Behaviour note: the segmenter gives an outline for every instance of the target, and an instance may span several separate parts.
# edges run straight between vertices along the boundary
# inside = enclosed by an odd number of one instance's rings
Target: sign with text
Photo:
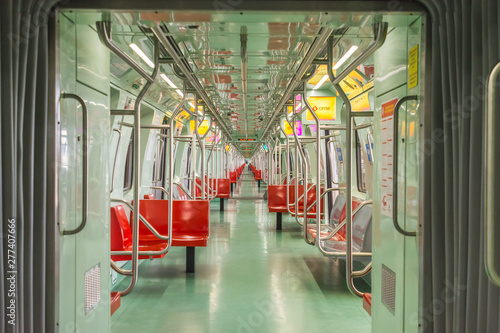
[[[335,105],[336,101],[336,97],[329,96],[327,97],[320,97],[314,96],[316,97],[309,97],[308,100],[313,110],[316,114],[320,120],[331,121],[336,121],[336,109]],[[310,111],[307,111],[306,121],[313,121],[315,120],[313,116]]]

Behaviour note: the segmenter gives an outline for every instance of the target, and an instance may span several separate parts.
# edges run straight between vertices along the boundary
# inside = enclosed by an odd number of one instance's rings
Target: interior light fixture
[[[161,75],[160,73],[160,77],[171,87],[175,89],[179,88],[166,76],[167,75],[162,73]]]
[[[179,89],[176,89],[176,91],[181,97],[185,97],[184,96],[183,92]]]
[[[358,45],[353,45],[341,58],[332,68],[333,70],[337,70],[344,62],[358,49]],[[330,76],[326,75],[313,87],[313,90],[316,90],[320,88],[329,77]]]
[[[320,88],[329,77],[330,76],[326,75],[313,87],[313,90],[316,90]]]
[[[134,43],[129,44],[129,45],[135,53],[141,57],[143,61],[145,61],[149,67],[154,68],[154,64],[148,56]]]
[[[194,109],[195,107],[193,103],[191,102],[187,103]]]
[[[354,45],[341,57],[341,59],[333,66],[333,70],[337,70],[358,48],[358,46]]]

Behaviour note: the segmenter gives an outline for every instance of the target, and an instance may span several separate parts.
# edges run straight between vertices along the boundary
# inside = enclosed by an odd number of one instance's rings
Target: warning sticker
[[[419,46],[418,44],[409,50],[409,58],[408,80],[408,88],[411,89],[417,86],[418,84],[418,54]]]
[[[382,202],[381,213],[386,216],[392,217],[393,197],[393,143],[394,145],[393,136],[393,126],[394,110],[398,100],[397,98],[386,102],[381,105],[382,111],[381,138],[381,198]]]

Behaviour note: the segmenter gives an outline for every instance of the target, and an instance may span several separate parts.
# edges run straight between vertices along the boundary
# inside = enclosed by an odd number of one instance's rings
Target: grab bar
[[[112,173],[111,180],[110,193],[112,193],[114,189],[114,180],[116,165],[117,158],[119,150],[120,143],[122,135],[121,131],[119,129],[113,128],[113,131],[117,132],[119,135],[117,144],[116,149],[115,156],[114,160]]]
[[[183,185],[177,182],[174,182],[174,185],[178,186],[188,197],[191,200],[193,200],[193,198],[184,187]]]
[[[399,223],[397,213],[398,215],[398,134],[399,132],[398,127],[399,113],[399,109],[405,102],[413,100],[415,101],[419,99],[416,95],[406,96],[398,101],[394,108],[393,115],[393,181],[393,212],[392,210],[393,218],[393,224],[395,229],[401,234],[405,236],[416,237],[416,232],[412,232],[405,230],[401,227]]]
[[[65,230],[61,233],[64,235],[71,235],[76,234],[83,230],[86,225],[87,221],[88,207],[88,151],[88,136],[88,110],[85,101],[79,96],[75,94],[69,93],[61,93],[61,98],[68,98],[76,100],[80,104],[82,108],[82,165],[83,163],[82,172],[82,220],[80,224],[77,228],[70,230]]]
[[[150,75],[131,58],[113,43],[111,39],[111,22],[98,21],[100,22],[96,22],[96,29],[99,37],[102,43],[106,46],[116,55],[124,61],[139,74],[150,83],[154,83],[155,79],[154,75]]]
[[[158,153],[158,156],[156,156],[159,164],[155,169],[155,178],[152,182],[152,183],[156,183],[162,181],[161,176],[161,156],[162,158],[165,143],[163,142],[165,141],[158,137],[156,138],[157,140],[156,153]],[[162,147],[158,149],[159,145],[157,144],[160,143],[160,147]]]
[[[143,216],[139,213],[139,219],[156,237],[162,240],[168,240],[170,236],[165,236],[160,234]],[[133,207],[131,203],[124,199],[115,198],[111,198],[110,201],[125,204],[133,213],[134,211]]]
[[[485,119],[485,148],[486,152],[485,157],[486,176],[485,187],[485,226],[484,230],[485,234],[485,266],[486,272],[491,282],[495,285],[500,287],[500,276],[496,269],[494,247],[496,241],[495,236],[495,195],[495,178],[497,170],[495,168],[495,97],[495,82],[500,72],[500,62],[494,66],[489,76],[487,83]]]
[[[328,75],[334,87],[340,96],[346,107],[346,147],[349,149],[346,149],[346,197],[347,201],[346,206],[346,279],[348,289],[355,295],[362,298],[363,294],[354,285],[353,251],[352,248],[352,172],[352,158],[351,154],[353,125],[351,120],[356,116],[353,115],[351,102],[345,92],[340,85],[343,78],[360,65],[363,61],[367,59],[378,49],[382,46],[386,39],[388,24],[384,22],[373,25],[374,37],[373,41],[367,49],[361,54],[336,77],[333,73],[333,40],[330,36],[328,47]]]

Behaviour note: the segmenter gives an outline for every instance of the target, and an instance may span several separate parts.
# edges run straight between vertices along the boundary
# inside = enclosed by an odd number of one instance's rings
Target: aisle
[[[112,318],[112,332],[120,333],[131,332],[189,332],[245,333],[256,332],[370,332],[370,317],[362,308],[362,300],[348,293],[342,273],[343,265],[320,255],[317,249],[304,243],[298,225],[287,216],[283,215],[283,232],[275,232],[275,214],[267,213],[267,203],[261,198],[265,190],[265,184],[259,191],[249,172],[245,170],[234,193],[234,199],[229,199],[225,206],[226,212],[219,212],[219,203],[216,199],[211,205],[211,238],[208,248],[196,248],[196,274],[185,274],[185,248],[175,248],[161,260],[147,261],[140,265],[139,282],[131,294],[123,298],[121,307]]]

